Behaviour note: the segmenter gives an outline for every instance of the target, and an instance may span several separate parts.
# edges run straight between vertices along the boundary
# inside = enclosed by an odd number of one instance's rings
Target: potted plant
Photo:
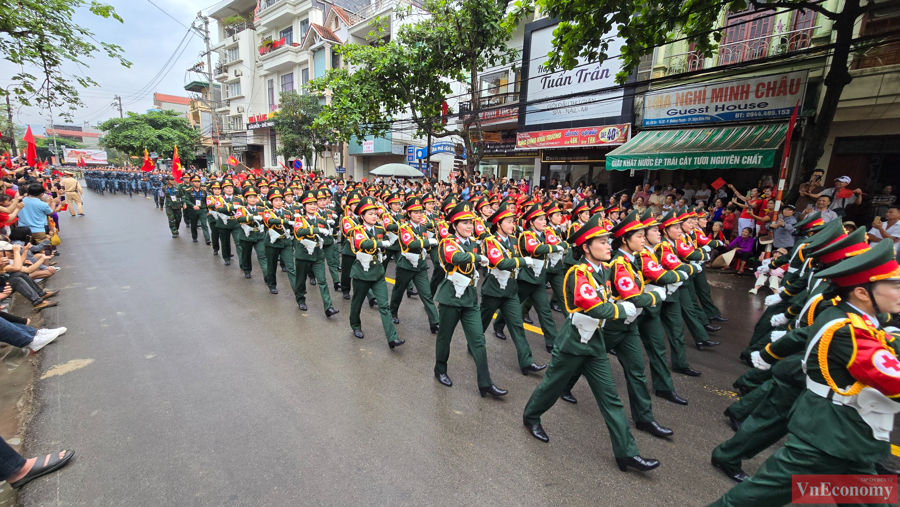
[[[245,22],[247,19],[240,15],[236,15],[234,16],[230,16],[222,19],[222,25],[225,27],[236,25]]]

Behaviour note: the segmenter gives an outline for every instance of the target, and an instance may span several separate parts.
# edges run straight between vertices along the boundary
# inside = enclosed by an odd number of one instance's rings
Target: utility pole
[[[6,97],[6,101],[8,116],[9,124],[10,130],[11,128],[10,136],[12,140],[11,144],[12,156],[16,157],[18,156],[17,149],[17,142],[15,132],[15,128],[13,122],[13,118],[9,96],[7,93]]]
[[[57,144],[56,135],[56,130],[52,123],[52,112],[48,111],[49,116],[49,121],[52,129],[53,151],[54,154],[57,158],[58,164],[62,159],[61,153],[60,155]]]
[[[120,118],[123,118],[123,111],[122,100],[120,96],[116,95],[112,104],[113,107],[117,107],[118,110],[120,114]]]
[[[215,173],[221,172],[221,159],[219,137],[218,116],[215,110],[217,105],[212,102],[213,72],[211,57],[212,52],[211,47],[211,41],[209,31],[209,18],[203,15],[202,11],[197,14],[197,20],[202,22],[202,30],[192,24],[192,28],[202,36],[206,45],[207,69],[208,84],[207,89],[207,98],[210,105],[213,121],[212,136],[213,134],[213,144],[215,151]]]

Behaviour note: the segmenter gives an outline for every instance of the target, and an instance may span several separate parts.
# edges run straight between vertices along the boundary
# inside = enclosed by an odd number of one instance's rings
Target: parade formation
[[[601,412],[619,469],[647,472],[662,464],[639,453],[623,402],[617,394],[610,358],[614,355],[623,370],[633,428],[666,439],[675,433],[654,418],[652,397],[683,406],[690,403],[676,393],[672,372],[691,379],[703,375],[686,362],[687,330],[698,350],[716,349],[714,322],[727,321],[713,302],[706,273],[711,250],[724,245],[704,232],[708,216],[691,208],[671,210],[662,215],[583,201],[565,213],[555,201],[517,192],[514,186],[503,192],[486,192],[466,200],[439,181],[380,180],[376,183],[346,181],[338,192],[334,182],[303,171],[214,174],[186,171],[180,184],[171,174],[111,170],[86,173],[89,188],[101,193],[121,182],[135,182],[165,213],[174,240],[183,221],[196,243],[201,235],[227,267],[236,258],[240,275],[253,279],[253,256],[270,294],[278,294],[278,271],[285,273],[299,310],[325,314],[327,325],[342,326],[332,296],[350,300],[348,337],[380,336],[376,329],[363,330],[363,303],[377,310],[389,351],[405,344],[397,329],[399,308],[405,298],[422,305],[435,343],[434,378],[450,388],[449,345],[458,326],[476,367],[479,395],[501,397],[508,393],[492,381],[484,335],[512,341],[522,374],[542,377],[521,413],[527,433],[545,443],[550,438],[540,419],[560,399],[577,404],[571,388],[584,376]],[[868,246],[864,228],[848,234],[839,220],[825,223],[816,211],[794,225],[795,248],[766,262],[761,270],[786,270],[780,289],[765,299],[766,311],[755,327],[741,358],[750,368],[733,383],[742,396],[724,411],[736,435],[713,450],[710,463],[738,484],[712,505],[782,505],[790,502],[793,474],[888,474],[889,438],[900,392],[899,329],[891,324],[900,309],[900,271],[891,241]],[[552,355],[549,365],[536,363],[524,327],[531,308],[536,308],[545,348]],[[786,437],[786,441],[751,478],[741,464]],[[393,260],[396,273],[389,291],[386,269]],[[558,306],[565,317],[559,328],[551,315]],[[321,301],[309,300],[308,285],[317,287]],[[565,439],[563,427],[550,430]]]

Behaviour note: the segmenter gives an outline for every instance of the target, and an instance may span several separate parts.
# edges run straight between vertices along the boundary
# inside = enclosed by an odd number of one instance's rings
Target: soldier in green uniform
[[[220,216],[220,223],[216,224],[220,231],[221,252],[226,266],[230,264],[230,260],[232,256],[231,247],[231,242],[233,238],[238,257],[240,259],[242,252],[242,248],[238,240],[240,230],[237,221],[233,219],[235,210],[243,206],[242,199],[234,195],[234,186],[231,180],[226,179],[221,183],[223,194],[222,198],[216,211]]]
[[[276,269],[280,258],[286,266],[290,285],[296,297],[298,292],[297,284],[306,282],[297,278],[293,258],[293,241],[291,237],[293,218],[291,211],[284,208],[284,200],[281,191],[277,188],[269,193],[271,208],[264,211],[263,216],[263,221],[267,229],[266,252],[267,262],[266,260],[267,270],[265,280],[272,294],[278,294],[277,285]]]
[[[516,228],[514,211],[504,202],[490,218],[493,234],[486,237],[482,243],[482,250],[489,260],[487,276],[481,287],[481,320],[484,333],[497,311],[508,325],[510,335],[517,352],[519,366],[524,375],[546,369],[547,365],[534,363],[531,350],[526,338],[522,320],[521,302],[518,297],[518,288],[516,277],[519,269],[525,268],[534,261],[531,257],[522,257],[513,238]],[[502,333],[497,336],[506,339]]]
[[[599,213],[595,215],[570,238],[575,258],[580,262],[566,273],[564,303],[568,316],[553,350],[551,361],[542,381],[530,398],[523,413],[523,422],[533,437],[547,443],[549,439],[541,424],[541,416],[552,407],[574,376],[581,374],[586,378],[597,402],[609,432],[617,464],[622,472],[631,467],[644,472],[659,467],[659,461],[641,457],[629,427],[625,411],[616,391],[602,330],[604,320],[637,316],[636,306],[627,301],[613,302],[606,287],[607,281],[600,272],[602,263],[610,260],[609,232],[604,229]]]
[[[351,270],[356,258],[351,246],[350,233],[359,223],[355,212],[356,208],[360,201],[360,195],[355,191],[351,191],[348,195],[346,201],[344,214],[340,222],[343,241],[341,249],[341,287],[343,299],[347,300],[351,300]]]
[[[874,475],[876,463],[891,453],[890,435],[895,414],[900,411],[900,363],[897,359],[896,340],[888,338],[875,316],[879,313],[900,313],[900,265],[896,263],[893,242],[883,241],[870,250],[847,259],[816,274],[816,278],[830,278],[838,288],[839,304],[822,312],[810,328],[803,361],[806,368],[806,387],[792,407],[786,444],[766,460],[755,476],[737,485],[712,505],[719,506],[778,506],[791,503],[794,476],[806,474]]]
[[[453,385],[447,371],[451,340],[457,324],[461,323],[466,337],[468,348],[476,364],[478,389],[482,397],[489,394],[495,397],[505,396],[509,392],[499,388],[492,383],[488,367],[483,330],[480,323],[481,316],[478,304],[476,265],[487,266],[489,261],[487,257],[476,252],[477,247],[473,238],[475,217],[472,204],[467,201],[461,201],[449,211],[449,220],[452,229],[449,236],[439,242],[441,266],[446,273],[446,277],[439,286],[435,299],[439,304],[440,326],[436,343],[436,361],[434,371],[435,376],[441,384],[449,387]]]
[[[209,223],[211,239],[214,257],[218,255],[221,244],[220,233],[220,228],[216,226],[221,222],[217,217],[219,216],[216,210],[220,205],[223,198],[220,183],[214,180],[209,186],[209,193],[207,197],[206,204],[207,216],[212,218],[211,224]]]
[[[325,263],[323,246],[325,238],[331,237],[331,232],[326,221],[318,213],[317,195],[315,191],[310,190],[301,195],[300,205],[305,208],[303,213],[295,214],[293,229],[294,242],[293,250],[296,267],[296,278],[298,282],[295,293],[300,310],[307,311],[305,281],[309,272],[313,273],[322,298],[326,317],[330,318],[339,312],[334,308],[325,278]]]
[[[648,358],[652,383],[656,395],[673,403],[683,405],[689,404],[675,392],[673,380],[666,361],[666,341],[660,316],[664,302],[654,306],[646,307],[637,320],[639,334]],[[641,274],[649,286],[663,288],[668,296],[678,288],[677,284],[684,282],[689,277],[681,270],[665,270],[652,248],[662,240],[659,225],[649,209],[640,217],[645,228],[645,245],[634,257],[634,269]]]
[[[547,274],[546,268],[552,255],[559,263],[568,245],[547,228],[546,214],[539,204],[534,204],[523,213],[523,220],[528,228],[519,236],[518,241],[519,252],[524,256],[532,257],[533,261],[531,266],[520,271],[518,279],[519,297],[522,302],[530,298],[537,311],[540,324],[544,336],[546,351],[551,352],[557,334],[557,330],[550,307],[546,291]],[[504,324],[502,316],[494,322],[494,332],[502,332]]]
[[[425,227],[423,214],[425,210],[419,197],[410,197],[405,204],[405,209],[409,220],[400,225],[398,231],[400,250],[396,268],[396,280],[391,293],[390,308],[394,324],[399,324],[398,312],[404,293],[410,285],[415,285],[418,289],[418,295],[424,307],[432,335],[437,333],[439,327],[438,314],[430,290],[427,269],[427,251],[438,244],[437,240],[428,238]]]
[[[255,250],[261,271],[265,277],[267,270],[266,243],[268,239],[265,229],[262,224],[264,208],[259,205],[259,200],[256,190],[251,186],[246,189],[243,196],[246,203],[245,207],[236,212],[235,218],[242,233],[238,236],[241,247],[241,254],[239,258],[239,265],[247,279],[251,278],[252,267],[251,254]]]
[[[400,245],[398,239],[399,228],[400,224],[403,219],[401,199],[399,193],[392,193],[386,197],[385,202],[387,208],[382,214],[382,225],[385,230],[385,234],[390,243],[387,249],[385,250],[383,263],[386,268],[392,259],[399,257],[400,249]]]
[[[336,237],[339,231],[336,226],[338,217],[330,207],[331,192],[325,187],[319,189],[316,193],[318,208],[318,213],[321,219],[325,221],[327,230],[328,228],[332,233],[324,237],[323,250],[324,259],[331,276],[335,292],[342,290],[338,271],[339,261],[337,254]],[[321,282],[327,286],[327,281],[323,278]]]
[[[704,265],[711,260],[710,251],[715,248],[721,248],[725,246],[724,241],[715,240],[707,236],[704,232],[708,224],[708,217],[706,213],[701,213],[696,216],[696,226],[691,228],[691,238],[695,246],[700,252],[702,256],[701,265]],[[705,271],[701,271],[694,279],[695,291],[699,300],[701,310],[705,313],[709,321],[714,322],[725,322],[729,319],[722,316],[721,312],[712,300],[710,288]]]
[[[702,273],[703,269],[701,264],[703,256],[700,250],[695,247],[689,234],[694,225],[696,214],[688,209],[682,209],[679,213],[681,232],[677,238],[671,238],[674,243],[676,253],[682,261],[691,267],[691,278],[684,284],[680,290],[682,313],[685,323],[691,334],[699,351],[717,346],[721,343],[709,339],[708,332],[717,332],[721,327],[711,325],[706,315],[700,307],[695,288],[694,279]]]
[[[167,176],[165,181],[166,183],[162,190],[164,202],[164,207],[173,239],[179,237],[179,229],[182,215],[183,204],[173,176]]]
[[[430,288],[433,295],[437,294],[438,287],[442,283],[446,276],[445,270],[441,267],[441,254],[437,248],[432,250],[433,271],[430,283]],[[446,220],[437,215],[434,224],[434,228],[433,235],[439,242],[449,236],[449,225]],[[443,215],[448,215],[450,211],[457,203],[457,198],[451,194],[445,200],[442,205]]]
[[[206,205],[207,191],[201,188],[201,179],[199,175],[194,175],[190,180],[191,184],[190,188],[183,192],[184,214],[191,233],[193,242],[198,242],[198,237],[197,228],[199,224],[207,245],[211,243],[206,217]]]
[[[374,197],[364,196],[356,207],[356,213],[360,220],[360,224],[351,229],[348,235],[355,258],[351,271],[353,287],[349,320],[354,336],[360,339],[365,338],[361,328],[360,311],[366,295],[371,292],[376,300],[389,347],[393,349],[404,344],[405,340],[399,339],[396,329],[392,321],[388,300],[384,268],[382,261],[383,251],[389,246],[389,242],[384,239],[385,233],[378,216],[379,209]]]

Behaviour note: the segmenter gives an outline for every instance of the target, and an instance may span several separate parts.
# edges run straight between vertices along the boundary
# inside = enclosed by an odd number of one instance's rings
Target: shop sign
[[[247,130],[252,130],[262,128],[268,128],[274,125],[273,119],[277,112],[278,111],[272,111],[274,112],[254,115],[248,117]]]
[[[770,120],[790,117],[798,102],[802,104],[808,81],[808,71],[804,70],[743,79],[682,86],[648,93],[644,96],[643,126],[668,126],[739,121]]]
[[[503,107],[489,110],[479,113],[478,118],[479,122],[483,125],[486,125],[514,120],[518,118],[519,105],[514,106],[516,107]]]
[[[407,146],[406,150],[406,154],[407,164],[413,166],[417,166],[418,162],[416,156],[416,146]]]
[[[528,66],[528,79],[524,125],[533,125],[617,117],[622,115],[625,88],[616,84],[615,76],[619,69],[619,59],[610,58],[601,63],[590,63],[580,57],[574,69],[549,72],[545,65],[552,48],[553,33],[558,24],[531,31],[530,48],[530,61],[522,64]],[[620,55],[625,44],[625,40],[616,36],[618,27],[601,37],[608,42],[607,55]],[[553,97],[562,97],[557,100]]]
[[[541,150],[541,161],[548,163],[566,163],[589,162],[603,162],[606,156],[613,148],[606,149],[602,148],[576,149],[563,149]]]
[[[723,151],[719,152],[714,151],[701,154],[666,154],[654,155],[640,154],[615,156],[607,161],[607,169],[614,170],[624,170],[635,169],[646,170],[705,169],[727,168],[731,169],[754,168],[768,168],[774,166],[775,150],[751,150],[744,152]]]
[[[516,147],[520,149],[525,148],[543,148],[618,145],[624,144],[629,138],[630,124],[622,124],[598,127],[587,127],[528,132],[518,132]]]
[[[366,154],[367,153],[374,153],[374,140],[364,140],[362,143],[362,153]]]

